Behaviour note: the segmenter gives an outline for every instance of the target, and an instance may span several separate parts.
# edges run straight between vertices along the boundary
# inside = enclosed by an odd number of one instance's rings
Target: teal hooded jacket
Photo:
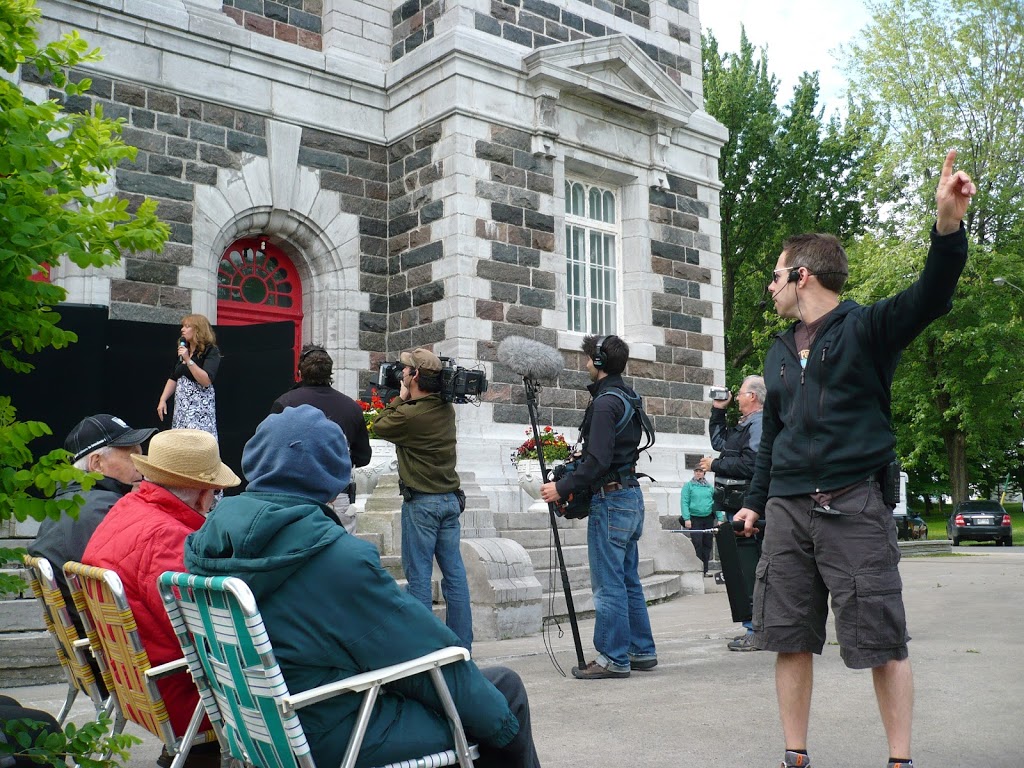
[[[237,577],[246,582],[254,594],[289,690],[294,693],[410,659],[459,642],[457,637],[424,606],[406,594],[381,565],[376,547],[349,534],[328,516],[329,508],[301,495],[249,491],[220,501],[201,528],[186,539],[184,564],[189,572],[200,575]],[[376,701],[358,766],[378,765],[450,748],[451,735],[429,677],[423,674],[390,685]],[[519,724],[500,693],[471,661],[445,666],[444,673],[470,740],[505,747],[519,731]],[[347,694],[298,710],[316,765],[340,765],[363,696]]]

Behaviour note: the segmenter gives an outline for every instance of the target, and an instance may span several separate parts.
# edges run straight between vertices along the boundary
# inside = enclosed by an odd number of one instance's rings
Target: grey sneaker
[[[746,652],[751,651],[757,651],[761,650],[753,644],[753,633],[742,636],[741,637],[728,643],[727,646],[730,651]],[[798,754],[797,757],[803,757]]]
[[[809,757],[806,755],[790,751],[786,751],[784,761],[780,764],[780,768],[810,768],[811,764]]]
[[[887,768],[913,768],[913,760],[899,761],[894,761],[890,760],[887,764]]]

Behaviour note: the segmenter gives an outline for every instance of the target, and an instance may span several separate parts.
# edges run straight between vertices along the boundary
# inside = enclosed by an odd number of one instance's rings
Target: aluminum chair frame
[[[231,577],[203,577],[185,573],[165,572],[158,580],[160,592],[213,727],[233,758],[260,768],[316,768],[296,710],[345,693],[364,693],[360,708],[341,768],[354,768],[379,692],[387,683],[424,672],[430,675],[451,727],[455,749],[391,764],[381,768],[407,768],[455,765],[470,768],[479,756],[479,749],[469,743],[440,667],[471,658],[466,648],[448,647],[406,662],[360,674],[296,694],[289,692],[254,597],[243,580]],[[260,729],[259,736],[266,736],[266,743],[253,738],[249,728]]]
[[[170,768],[181,768],[193,745],[212,741],[217,737],[214,731],[199,732],[204,710],[201,702],[197,706],[181,739],[174,734],[162,695],[156,684],[160,678],[185,671],[187,664],[184,657],[155,667],[151,664],[120,578],[113,570],[84,565],[73,560],[64,564],[64,571],[70,590],[90,643],[103,657],[103,665],[108,669],[121,716],[145,729],[161,740],[173,757]]]
[[[23,559],[31,588],[41,607],[45,625],[68,683],[67,695],[57,717],[58,724],[63,726],[79,693],[84,693],[92,700],[98,719],[101,713],[109,715],[116,712],[113,733],[120,733],[126,723],[117,708],[116,697],[112,695],[113,685],[101,654],[93,654],[109,695],[104,699],[89,659],[92,650],[88,638],[80,638],[79,634],[55,576],[52,564],[45,558],[24,554]]]

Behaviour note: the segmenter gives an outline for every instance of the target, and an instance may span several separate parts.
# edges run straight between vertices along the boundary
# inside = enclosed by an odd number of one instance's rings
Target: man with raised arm
[[[867,307],[838,299],[848,274],[847,257],[838,240],[830,235],[806,234],[786,239],[769,286],[778,315],[797,321],[777,337],[767,356],[763,372],[768,394],[763,411],[763,436],[750,491],[735,519],[744,521],[747,536],[762,515],[767,523],[754,597],[754,641],[758,648],[777,652],[776,685],[786,751],[782,767],[808,768],[807,739],[813,676],[813,654],[820,654],[825,641],[827,600],[830,593],[841,656],[850,669],[871,669],[877,701],[888,740],[889,768],[911,768],[913,689],[895,523],[883,491],[896,457],[890,407],[892,379],[902,351],[933,321],[951,310],[951,299],[967,258],[967,237],[962,221],[976,188],[966,173],[952,171],[956,155],[952,150],[945,159],[936,195],[937,215],[925,268],[913,286]]]

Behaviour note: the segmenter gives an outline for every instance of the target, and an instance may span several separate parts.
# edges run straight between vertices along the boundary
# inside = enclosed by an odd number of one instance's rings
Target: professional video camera
[[[439,357],[442,364],[442,385],[439,394],[444,401],[458,404],[479,403],[479,395],[487,390],[488,384],[485,374],[482,370],[472,370],[456,365],[454,359],[447,357]],[[401,388],[401,374],[404,366],[401,362],[395,361],[381,364],[376,387],[379,395],[386,402],[398,394]]]

